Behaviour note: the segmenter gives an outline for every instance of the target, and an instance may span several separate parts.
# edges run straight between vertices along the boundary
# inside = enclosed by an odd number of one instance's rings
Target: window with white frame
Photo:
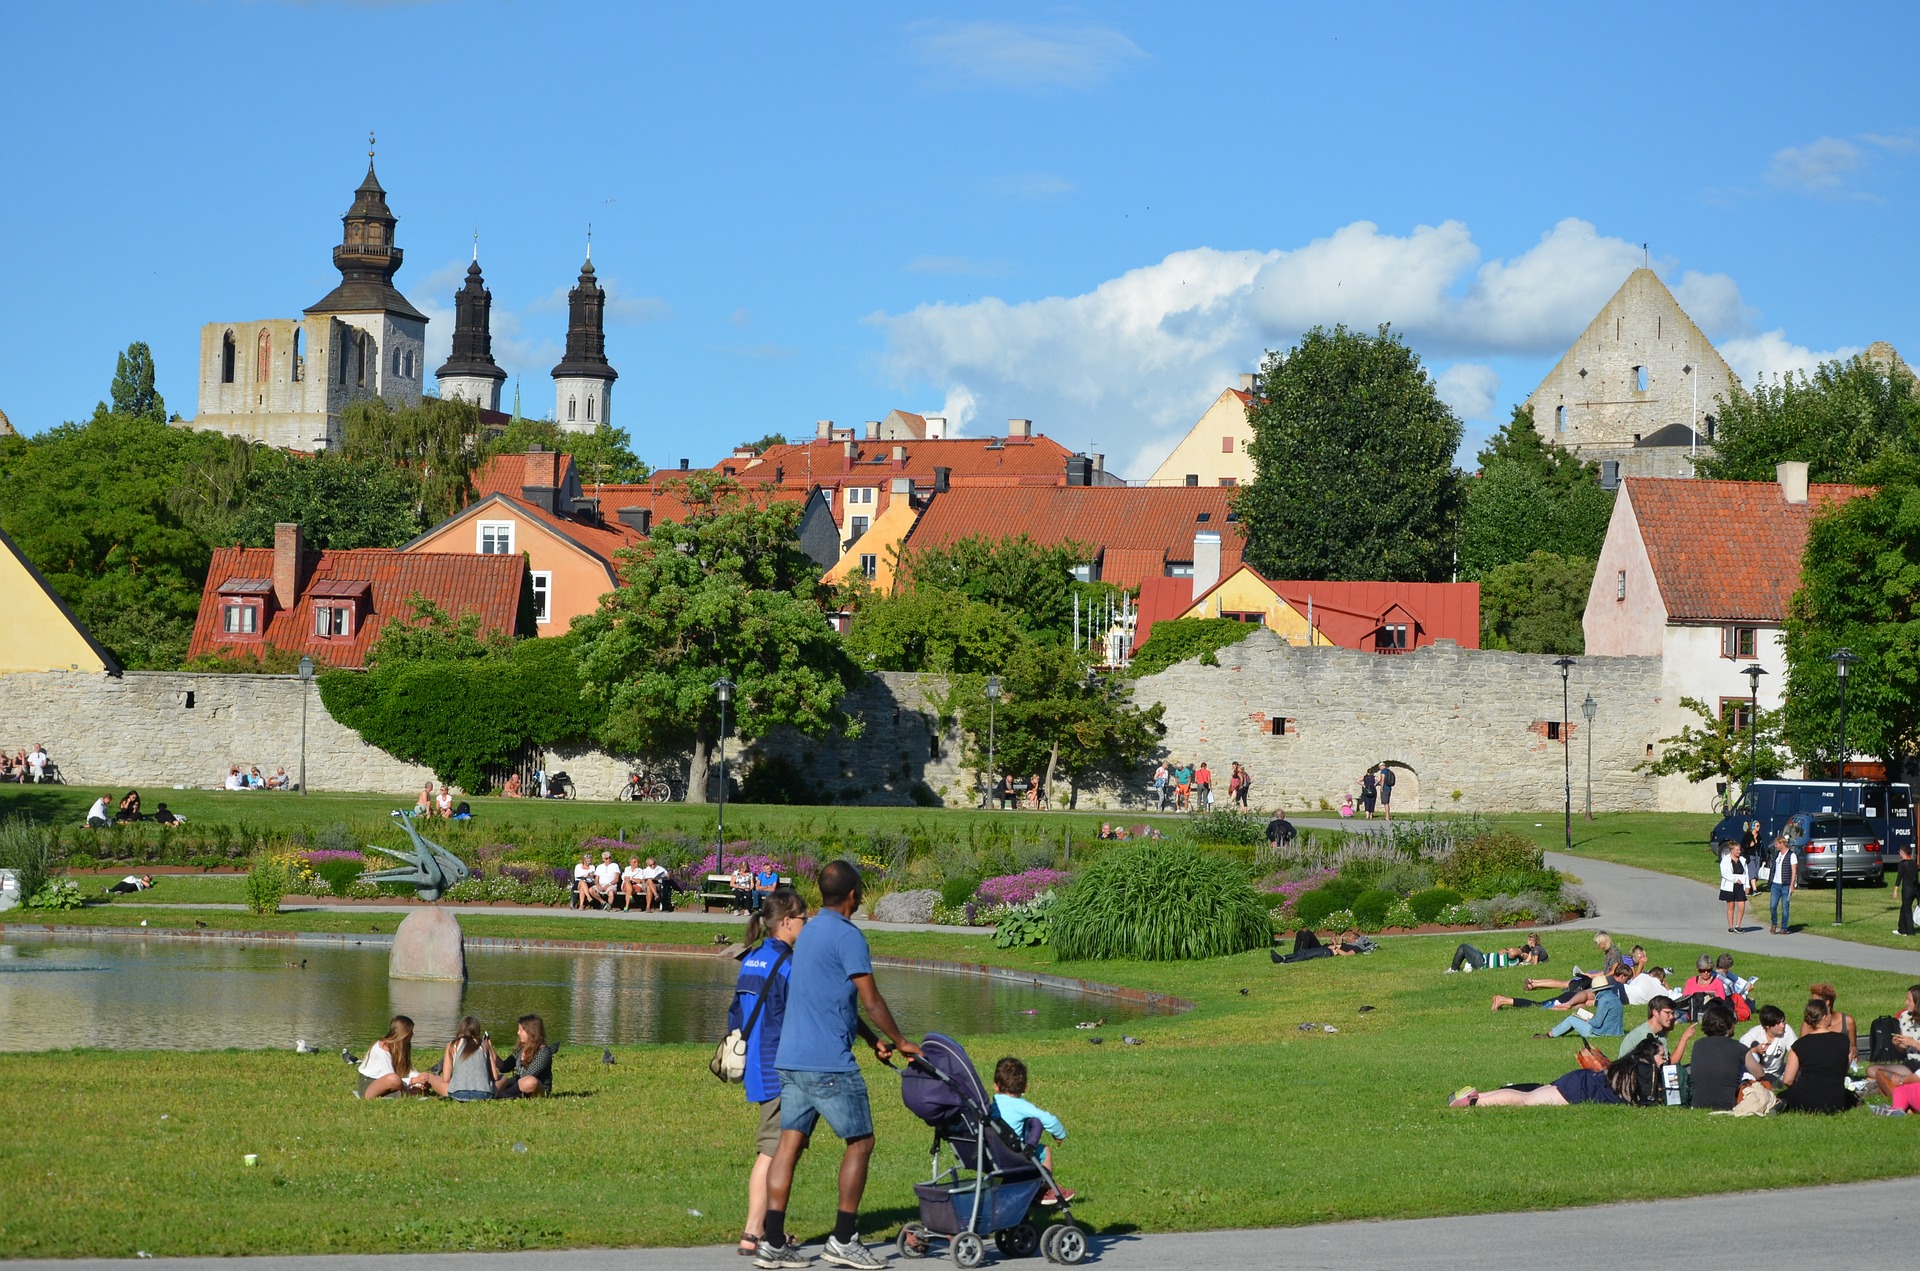
[[[552,575],[551,571],[530,571],[533,602],[534,619],[537,624],[548,624],[551,619],[551,601]]]
[[[222,605],[222,619],[223,633],[229,636],[245,636],[258,634],[260,610],[259,604],[236,602],[227,602]]]
[[[480,554],[497,555],[511,555],[514,550],[514,523],[510,521],[483,521],[478,524],[477,539],[477,550]]]
[[[875,500],[875,488],[849,488],[844,491],[845,502],[848,506],[861,505],[871,505]]]
[[[353,631],[353,604],[344,602],[330,602],[314,604],[314,635],[320,638],[351,638]]]
[[[868,580],[872,580],[876,577],[877,569],[877,556],[873,554],[861,554],[860,559],[860,567],[862,575]]]

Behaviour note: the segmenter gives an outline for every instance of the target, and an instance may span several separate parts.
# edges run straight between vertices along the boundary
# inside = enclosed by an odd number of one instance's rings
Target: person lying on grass
[[[1661,1044],[1656,1038],[1647,1038],[1631,1053],[1613,1062],[1604,1072],[1578,1068],[1545,1085],[1522,1083],[1483,1093],[1470,1086],[1455,1093],[1448,1106],[1462,1108],[1510,1106],[1560,1107],[1583,1103],[1641,1105],[1651,1102],[1651,1092],[1647,1087],[1647,1077],[1660,1063]]]
[[[1528,999],[1493,995],[1491,1009],[1495,1012],[1509,1006],[1567,1009],[1570,1013],[1549,1032],[1535,1035],[1539,1037],[1558,1037],[1574,1031],[1586,1038],[1597,1036],[1621,1036],[1624,1031],[1625,985],[1632,975],[1632,964],[1624,959],[1615,965],[1607,982],[1597,985],[1585,996],[1593,1003],[1591,1020],[1572,1012],[1574,1007],[1553,1002],[1538,1002]]]
[[[1486,952],[1464,942],[1458,946],[1446,973],[1451,973],[1544,963],[1548,961],[1548,955],[1541,943],[1538,933],[1528,933],[1522,946],[1504,948]],[[1533,987],[1533,981],[1528,981],[1528,988]]]

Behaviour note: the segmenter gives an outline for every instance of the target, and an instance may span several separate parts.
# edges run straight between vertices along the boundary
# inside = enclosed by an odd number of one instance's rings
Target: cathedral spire
[[[555,420],[564,430],[591,431],[602,423],[610,423],[610,395],[617,373],[606,359],[604,326],[606,293],[597,281],[590,253],[582,266],[576,285],[569,291],[569,319],[564,358],[552,371],[556,392]]]
[[[443,397],[457,397],[472,401],[488,410],[498,410],[501,387],[507,376],[494,360],[491,350],[490,320],[491,294],[486,287],[477,255],[477,230],[473,260],[466,272],[465,284],[455,293],[455,323],[449,360],[436,372]]]
[[[370,134],[369,166],[347,212],[342,216],[343,230],[341,243],[333,249],[333,262],[343,278],[340,284],[322,300],[307,309],[306,313],[386,312],[423,322],[427,319],[394,288],[392,280],[403,262],[404,252],[395,245],[394,229],[398,219],[390,210],[373,165]]]

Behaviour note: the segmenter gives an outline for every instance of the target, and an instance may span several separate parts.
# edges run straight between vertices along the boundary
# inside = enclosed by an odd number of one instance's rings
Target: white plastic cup
[[[243,1164],[248,1167],[256,1167],[259,1159],[257,1154],[250,1153],[243,1156]]]

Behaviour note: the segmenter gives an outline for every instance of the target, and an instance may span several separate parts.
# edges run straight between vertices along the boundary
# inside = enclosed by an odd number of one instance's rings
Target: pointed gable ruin
[[[1541,436],[1592,461],[1617,463],[1617,475],[1690,476],[1694,451],[1712,443],[1720,399],[1742,390],[1737,376],[1652,269],[1636,268],[1526,401]]]

